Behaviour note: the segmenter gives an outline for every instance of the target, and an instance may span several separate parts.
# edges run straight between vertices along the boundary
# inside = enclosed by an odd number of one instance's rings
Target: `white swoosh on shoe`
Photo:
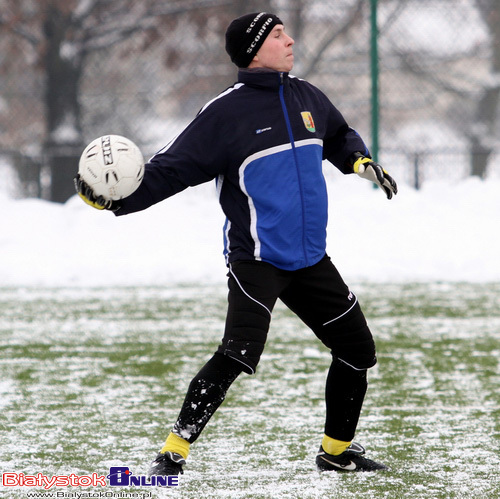
[[[323,460],[336,467],[337,468],[348,471],[352,471],[356,470],[356,465],[355,463],[351,461],[347,464],[343,465],[329,460],[323,456],[320,456]]]

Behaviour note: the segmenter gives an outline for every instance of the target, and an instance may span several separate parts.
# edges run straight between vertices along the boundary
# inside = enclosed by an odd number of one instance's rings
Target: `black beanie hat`
[[[264,12],[248,14],[233,20],[227,29],[225,36],[226,40],[226,50],[230,57],[232,62],[241,68],[246,68],[250,63],[275,25],[283,23],[276,15]]]

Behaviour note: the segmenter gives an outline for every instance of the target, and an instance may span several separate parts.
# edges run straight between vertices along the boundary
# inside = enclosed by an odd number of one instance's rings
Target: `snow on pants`
[[[375,346],[372,336],[355,295],[351,293],[327,255],[316,265],[295,271],[284,271],[264,262],[252,261],[239,261],[231,264],[228,276],[228,308],[224,335],[220,347],[191,382],[184,402],[173,432],[193,443],[224,399],[229,387],[242,371],[251,374],[255,372],[265,345],[271,320],[272,311],[278,298],[306,324],[332,353],[332,362],[328,372],[325,391],[326,412],[325,433],[332,438],[344,441],[353,440],[367,387],[366,370],[376,364]]]

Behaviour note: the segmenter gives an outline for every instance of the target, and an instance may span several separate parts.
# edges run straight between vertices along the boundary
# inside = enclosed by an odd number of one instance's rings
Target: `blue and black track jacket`
[[[122,200],[122,206],[115,214],[122,215],[142,210],[191,186],[216,179],[220,203],[226,217],[224,229],[224,251],[227,262],[252,259],[266,261],[284,270],[295,270],[313,265],[326,254],[327,190],[322,171],[322,160],[327,159],[344,173],[353,173],[347,159],[355,152],[369,153],[358,133],[349,127],[341,114],[323,93],[306,81],[276,71],[240,70],[237,83],[206,104],[190,124],[147,163],[143,182],[132,195]]]

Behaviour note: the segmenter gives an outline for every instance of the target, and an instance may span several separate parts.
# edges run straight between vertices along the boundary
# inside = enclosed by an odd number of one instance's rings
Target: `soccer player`
[[[130,196],[120,201],[108,201],[96,195],[78,176],[75,183],[80,196],[97,208],[112,210],[119,216],[142,210],[191,186],[216,179],[220,203],[226,217],[224,229],[224,252],[228,268],[228,308],[223,338],[216,352],[191,381],[179,415],[150,470],[150,475],[176,475],[182,473],[190,448],[221,403],[234,380],[242,373],[254,374],[265,345],[274,305],[278,298],[304,322],[331,352],[332,360],[326,380],[326,413],[324,433],[315,462],[320,470],[351,471],[371,471],[387,469],[384,465],[364,457],[365,449],[353,440],[367,387],[367,372],[376,362],[374,341],[356,296],[350,291],[326,253],[327,193],[321,162],[327,159],[344,174],[355,173],[377,184],[390,200],[397,191],[396,183],[383,168],[372,160],[364,142],[325,95],[313,85],[289,74],[294,64],[293,40],[287,33],[282,21],[274,14],[262,12],[245,15],[233,21],[226,31],[226,51],[239,69],[237,82],[204,106],[191,123],[146,164],[144,178],[139,188]]]

